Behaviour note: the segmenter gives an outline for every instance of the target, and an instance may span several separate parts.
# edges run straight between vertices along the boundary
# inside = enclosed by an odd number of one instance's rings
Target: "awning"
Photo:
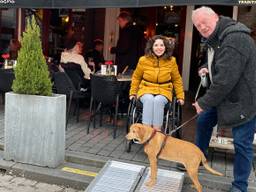
[[[154,6],[175,5],[256,5],[256,0],[199,0],[0,0],[0,8],[96,8],[119,7],[147,7]]]

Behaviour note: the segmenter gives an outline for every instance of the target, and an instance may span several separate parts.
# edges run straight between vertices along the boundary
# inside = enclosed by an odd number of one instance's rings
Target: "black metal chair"
[[[11,70],[1,69],[0,72],[0,92],[2,95],[2,101],[4,105],[5,99],[5,93],[8,92],[12,91],[12,84],[15,77],[13,70]]]
[[[80,99],[89,99],[90,95],[88,92],[81,91],[77,89],[76,89],[71,80],[65,72],[56,72],[54,75],[54,85],[58,94],[65,94],[68,100],[67,117],[66,123],[68,124],[68,122],[70,115],[72,99],[76,101],[75,112],[76,110],[76,118],[77,122],[79,122],[80,104]]]
[[[91,121],[94,120],[93,123],[95,129],[95,119],[96,115],[100,113],[100,127],[102,124],[102,109],[106,107],[115,108],[113,126],[114,124],[113,137],[114,138],[116,138],[117,124],[117,120],[119,101],[119,83],[116,78],[117,77],[113,76],[92,75],[91,76],[91,96],[90,113],[91,111],[90,119],[87,130],[87,133],[89,133],[89,129],[90,127]],[[93,111],[91,110],[93,105]],[[96,106],[97,103],[97,108]]]

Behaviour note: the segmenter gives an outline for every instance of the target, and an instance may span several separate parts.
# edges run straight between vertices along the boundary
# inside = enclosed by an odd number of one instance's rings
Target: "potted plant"
[[[8,160],[42,166],[56,167],[64,161],[65,147],[65,135],[66,103],[65,95],[60,95],[52,94],[52,84],[49,77],[49,73],[45,59],[42,51],[42,47],[40,37],[40,29],[36,22],[35,18],[33,16],[27,20],[26,28],[21,41],[21,48],[18,55],[17,64],[14,70],[15,74],[15,79],[12,86],[13,92],[6,93],[5,116],[5,135],[4,158]]]

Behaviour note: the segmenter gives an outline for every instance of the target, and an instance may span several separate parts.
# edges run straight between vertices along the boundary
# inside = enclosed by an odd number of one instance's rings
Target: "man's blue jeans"
[[[243,192],[247,192],[248,183],[248,179],[251,171],[253,158],[253,144],[254,135],[256,128],[256,117],[248,122],[242,125],[232,128],[232,132],[234,141],[235,152],[233,170],[234,180],[232,183],[233,186]],[[211,109],[204,111],[200,113],[197,120],[196,141],[196,145],[201,149],[203,153],[207,156],[207,152],[210,140],[212,134],[213,128],[217,123],[217,112],[216,108],[211,108]]]

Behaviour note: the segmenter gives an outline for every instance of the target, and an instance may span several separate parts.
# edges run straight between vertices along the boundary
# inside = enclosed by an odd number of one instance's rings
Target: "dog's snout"
[[[127,140],[131,140],[131,137],[129,133],[125,136]]]

